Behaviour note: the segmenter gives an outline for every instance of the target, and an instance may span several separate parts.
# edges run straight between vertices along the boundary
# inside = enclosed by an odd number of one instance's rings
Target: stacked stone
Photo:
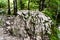
[[[19,14],[15,17],[11,16],[13,17],[10,17],[10,19],[9,18],[6,18],[10,20],[9,21],[7,19],[6,22],[6,26],[9,32],[12,34],[20,37],[20,40],[42,40],[42,36],[44,36],[46,29],[47,31],[47,33],[51,33],[50,30],[51,25],[52,21],[53,20],[49,19],[51,18],[45,15],[41,12],[37,11],[30,11],[26,10],[22,10],[17,12]],[[7,25],[8,23],[8,27]]]

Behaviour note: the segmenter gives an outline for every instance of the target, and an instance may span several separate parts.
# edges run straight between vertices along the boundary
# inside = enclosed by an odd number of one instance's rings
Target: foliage
[[[6,14],[6,11],[4,9],[0,8],[0,16],[2,14]]]
[[[45,3],[47,4],[47,7],[42,12],[51,18],[53,20],[54,23],[54,25],[52,26],[51,30],[52,30],[52,34],[50,34],[50,40],[59,40],[59,38],[58,38],[58,34],[60,34],[60,32],[58,32],[59,30],[58,29],[57,23],[59,26],[60,24],[59,25],[57,21],[60,19],[58,17],[56,18],[56,16],[60,15],[59,11],[60,12],[60,3],[59,3],[60,2],[59,0],[51,0]],[[57,19],[58,18],[58,20]],[[59,23],[60,23],[60,22]]]
[[[7,2],[7,0],[3,1],[5,0],[0,0],[0,14],[6,14]]]
[[[6,0],[0,0],[0,8],[5,8],[7,5]]]

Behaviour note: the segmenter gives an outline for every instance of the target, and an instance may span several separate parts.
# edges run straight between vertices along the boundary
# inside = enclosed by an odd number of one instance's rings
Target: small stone
[[[6,21],[6,24],[10,25],[10,22],[8,21]]]

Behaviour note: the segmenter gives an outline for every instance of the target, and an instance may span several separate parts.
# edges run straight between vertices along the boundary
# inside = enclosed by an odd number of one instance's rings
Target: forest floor
[[[17,37],[12,36],[7,33],[6,34],[4,30],[1,26],[0,29],[0,40],[21,40]]]
[[[0,40],[21,40],[19,38],[11,35],[7,32],[6,32],[2,26],[0,25]],[[4,24],[1,23],[2,21],[6,21],[3,19],[6,18],[5,16],[1,15],[0,14],[0,24],[4,25]]]

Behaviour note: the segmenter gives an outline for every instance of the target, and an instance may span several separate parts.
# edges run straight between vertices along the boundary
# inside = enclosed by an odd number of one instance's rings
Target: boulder
[[[18,15],[15,17],[11,16],[13,17],[9,19],[10,21],[5,23],[8,23],[5,25],[9,24],[9,28],[8,26],[7,29],[8,27],[8,31],[11,30],[13,35],[19,36],[21,38],[25,40],[29,40],[30,39],[35,40],[33,39],[42,40],[41,34],[42,35],[44,35],[47,30],[47,33],[50,33],[50,29],[52,21],[50,18],[51,17],[46,16],[44,13],[37,11],[30,11],[26,10],[22,10],[17,12]],[[8,20],[7,18],[6,22]],[[10,22],[11,23],[9,23],[9,22]]]

